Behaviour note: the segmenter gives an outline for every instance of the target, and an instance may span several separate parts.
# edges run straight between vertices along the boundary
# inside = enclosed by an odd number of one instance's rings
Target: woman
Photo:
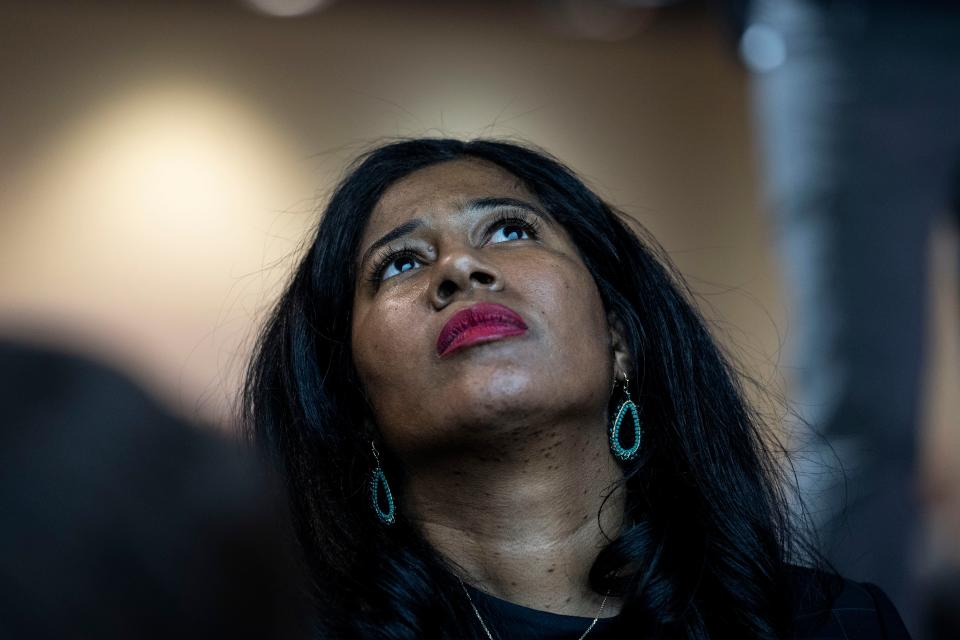
[[[320,638],[731,638],[830,637],[838,610],[857,610],[847,622],[888,636],[903,627],[880,590],[788,564],[799,550],[790,529],[774,463],[733,371],[652,240],[642,243],[614,212],[563,165],[541,152],[503,142],[424,139],[388,144],[361,157],[335,191],[309,248],[264,330],[247,376],[244,421],[256,442],[274,457],[288,486],[298,540],[313,578]]]

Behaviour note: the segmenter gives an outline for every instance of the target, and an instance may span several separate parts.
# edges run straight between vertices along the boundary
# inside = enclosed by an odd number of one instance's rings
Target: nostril
[[[444,280],[440,285],[438,289],[438,295],[442,298],[446,298],[452,295],[456,291],[457,287],[455,283],[450,280]]]
[[[472,275],[476,281],[483,285],[487,285],[493,282],[493,275],[483,272],[476,272]]]

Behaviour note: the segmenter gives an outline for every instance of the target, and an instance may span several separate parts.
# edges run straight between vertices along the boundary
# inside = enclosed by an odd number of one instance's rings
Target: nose
[[[434,266],[433,274],[434,278],[430,288],[430,293],[434,307],[438,310],[446,306],[459,297],[470,297],[478,288],[490,291],[498,291],[503,289],[503,278],[499,269],[493,264],[479,255],[478,251],[464,247],[447,253]]]

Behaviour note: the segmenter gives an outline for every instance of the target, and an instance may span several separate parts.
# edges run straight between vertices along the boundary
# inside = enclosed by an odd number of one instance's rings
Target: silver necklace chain
[[[495,640],[481,615],[472,598],[466,586],[460,578],[458,577],[461,586],[476,617],[489,640]],[[598,612],[582,635],[577,640],[584,640],[597,623],[604,609],[609,594],[605,594]]]

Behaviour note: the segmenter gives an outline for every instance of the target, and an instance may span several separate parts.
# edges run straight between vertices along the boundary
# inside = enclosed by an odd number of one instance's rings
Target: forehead
[[[503,196],[518,198],[534,204],[540,203],[520,179],[499,166],[479,159],[464,158],[432,165],[416,171],[393,184],[385,192],[371,214],[364,236],[365,242],[398,225],[413,218],[427,218],[445,216],[457,211],[469,200],[480,197]]]

